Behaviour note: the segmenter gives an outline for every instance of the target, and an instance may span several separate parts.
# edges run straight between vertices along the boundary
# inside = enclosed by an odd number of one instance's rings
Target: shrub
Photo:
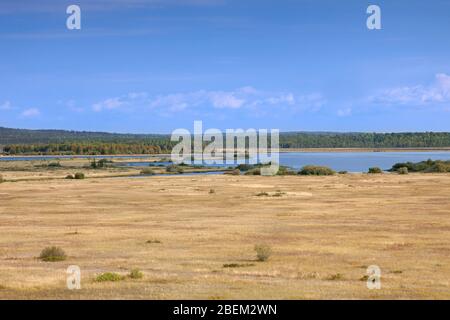
[[[176,165],[170,165],[166,167],[166,172],[171,173],[177,173],[181,174],[185,172],[184,171],[183,168],[180,167]]]
[[[250,267],[255,265],[253,264],[248,264],[250,263],[243,264],[231,263],[229,264],[225,264],[224,263],[223,268],[233,268]]]
[[[334,175],[335,173],[335,171],[328,167],[324,166],[316,166],[308,165],[301,168],[301,169],[298,173],[298,174],[303,175],[314,175],[321,176],[330,175]]]
[[[439,161],[435,161],[437,162],[429,168],[424,171],[427,172],[432,172],[441,173],[450,172],[450,163],[446,162]]]
[[[343,170],[345,171],[340,171],[337,173],[342,174],[348,174],[348,171]]]
[[[54,247],[48,247],[42,250],[40,255],[39,257],[42,261],[51,262],[59,261],[63,261],[66,259],[66,255],[64,251],[61,248],[53,246]]]
[[[254,166],[253,165],[245,164],[240,164],[235,168],[241,171],[247,171],[254,168]]]
[[[4,179],[2,175],[0,175],[0,183],[4,182]]]
[[[91,162],[90,164],[91,168],[95,169],[102,168],[106,167],[108,162],[109,163],[113,162],[107,159],[101,159],[98,161],[94,158]]]
[[[369,277],[368,275],[365,275],[363,276],[358,280],[362,281],[366,281],[370,278]]]
[[[252,169],[246,172],[245,175],[261,175],[261,170],[258,168],[254,168],[256,169]]]
[[[134,269],[132,270],[131,270],[128,276],[129,278],[134,279],[139,279],[143,278],[143,273],[138,269]]]
[[[295,172],[290,170],[289,168],[284,166],[280,166],[278,171],[277,174],[277,175],[282,176],[289,175],[293,175],[297,174]]]
[[[74,179],[74,176],[70,174],[66,176],[65,179]]]
[[[266,261],[268,260],[272,253],[272,250],[270,246],[266,245],[255,245],[254,249],[256,252],[257,260],[261,262]]]
[[[209,192],[209,194],[215,194],[215,190],[214,189],[210,189]]]
[[[226,172],[226,174],[232,175],[236,175],[237,176],[241,174],[241,171],[238,169],[234,169],[231,171]]]
[[[377,167],[372,167],[368,169],[368,173],[371,174],[381,174],[383,172],[381,168]]]
[[[262,196],[268,196],[270,195],[266,192],[261,192],[255,195],[259,197]]]
[[[147,240],[146,243],[149,244],[160,244],[161,242],[162,241],[158,240],[154,239],[156,240]]]
[[[408,168],[406,167],[401,167],[396,171],[400,174],[408,174]]]
[[[75,172],[74,179],[85,179],[85,177],[84,173],[78,172],[76,174]]]
[[[338,273],[337,274],[333,274],[327,277],[326,279],[332,281],[339,280],[343,280],[344,278],[344,276],[342,274]]]
[[[116,273],[108,272],[106,273],[104,273],[97,276],[95,280],[97,282],[113,282],[120,281],[125,279],[125,276]]]
[[[61,167],[60,163],[58,162],[52,162],[48,164],[48,167]]]
[[[141,170],[140,174],[145,175],[153,175],[155,174],[153,170],[150,168],[145,168]]]

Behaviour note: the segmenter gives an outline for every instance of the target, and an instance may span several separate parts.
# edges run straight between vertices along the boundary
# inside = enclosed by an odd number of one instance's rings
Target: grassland
[[[296,176],[263,177],[259,176],[156,176],[139,179],[104,177],[108,175],[129,174],[131,169],[86,170],[87,180],[66,180],[60,178],[86,164],[63,163],[63,168],[51,169],[23,163],[17,168],[11,163],[0,172],[8,181],[0,184],[0,299],[118,299],[338,299],[450,299],[450,174],[373,175],[351,174],[322,177]],[[367,266],[377,264],[382,270],[382,290],[367,290],[364,278]],[[77,264],[82,270],[81,290],[67,290],[66,285],[66,267]],[[68,257],[65,261],[45,262],[38,259],[41,250],[52,245],[63,248]],[[125,277],[120,281],[95,282],[98,275],[109,272],[125,276],[137,267],[144,275],[139,280]],[[271,246],[272,254],[267,261],[258,262],[254,250],[256,243]],[[93,175],[105,178],[92,179]]]

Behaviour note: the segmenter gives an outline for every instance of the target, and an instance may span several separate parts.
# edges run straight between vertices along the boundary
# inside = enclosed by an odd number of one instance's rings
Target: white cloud
[[[209,98],[212,104],[215,108],[225,108],[236,109],[240,108],[244,105],[246,101],[244,99],[236,97],[234,93],[230,92],[213,92],[209,93]]]
[[[255,88],[247,86],[230,91],[208,91],[204,90],[193,92],[171,94],[157,97],[149,103],[152,108],[165,108],[169,110],[177,110],[204,106],[219,109],[254,109],[279,107],[288,108],[298,111],[301,110],[317,110],[326,103],[321,94],[296,95],[290,92],[265,92],[257,90]]]
[[[376,103],[391,105],[415,105],[415,106],[431,104],[432,103],[446,103],[450,102],[450,76],[442,73],[435,75],[435,82],[427,86],[421,85],[398,87],[382,91],[380,94],[370,97],[368,101]]]
[[[133,92],[124,96],[118,97],[109,98],[99,102],[93,104],[92,109],[97,112],[105,110],[109,110],[122,109],[128,107],[132,107],[137,104],[141,104],[146,102],[147,97],[147,93],[141,92]]]
[[[92,107],[94,111],[99,112],[106,109],[107,110],[117,109],[124,105],[124,101],[123,103],[120,98],[109,98],[107,99],[102,101],[94,104]]]
[[[12,109],[12,105],[11,105],[10,101],[5,101],[4,103],[0,104],[0,110],[10,110]]]
[[[165,114],[175,112],[199,109],[200,108],[229,110],[248,109],[254,111],[263,111],[263,109],[273,112],[273,108],[296,111],[316,111],[322,107],[326,102],[322,95],[315,93],[304,95],[296,95],[291,92],[266,92],[257,90],[250,86],[246,86],[234,90],[226,91],[202,90],[187,92],[165,94],[165,95],[150,96],[146,93],[132,93],[119,97],[109,98],[92,105],[92,109],[97,112],[109,110],[122,109],[150,109],[165,113]]]
[[[21,116],[26,117],[35,117],[40,115],[40,113],[39,109],[35,108],[31,108],[24,110],[21,114]]]
[[[350,108],[343,108],[345,109],[340,109],[337,111],[337,115],[341,117],[344,117],[352,115],[352,109]]]

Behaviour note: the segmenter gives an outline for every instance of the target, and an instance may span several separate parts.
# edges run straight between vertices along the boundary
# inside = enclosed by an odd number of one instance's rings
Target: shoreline
[[[342,153],[347,152],[347,153],[370,152],[438,152],[436,151],[445,152],[450,152],[450,147],[444,147],[440,148],[291,148],[287,149],[285,148],[280,149],[280,153],[320,153]]]
[[[450,152],[450,147],[442,147],[440,148],[282,148],[278,151],[281,153],[342,153],[379,152],[425,152]],[[138,157],[142,158],[146,157],[151,158],[166,157],[170,157],[171,154],[164,153],[162,154],[117,154],[95,155],[63,155],[59,154],[51,155],[47,154],[41,155],[35,155],[37,154],[29,155],[25,154],[21,155],[8,155],[0,154],[0,159],[5,158],[40,158],[44,157],[53,158],[57,157],[68,158],[92,157],[99,158],[118,157],[129,158]]]

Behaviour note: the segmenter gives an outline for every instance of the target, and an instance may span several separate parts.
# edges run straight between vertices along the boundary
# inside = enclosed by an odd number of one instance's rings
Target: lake
[[[286,166],[298,169],[305,165],[320,165],[327,166],[337,171],[362,172],[366,172],[369,167],[379,167],[385,170],[390,169],[395,163],[402,162],[415,162],[424,161],[429,159],[436,160],[450,160],[450,152],[442,151],[434,151],[432,152],[290,152],[280,153],[280,164]],[[0,157],[0,161],[40,160],[51,160],[77,158],[106,158],[111,159],[144,158],[151,158],[152,156],[146,155],[141,156],[62,156],[16,157]],[[167,165],[169,162],[128,162],[123,165],[132,166]],[[231,165],[207,165],[210,167],[228,167]]]

